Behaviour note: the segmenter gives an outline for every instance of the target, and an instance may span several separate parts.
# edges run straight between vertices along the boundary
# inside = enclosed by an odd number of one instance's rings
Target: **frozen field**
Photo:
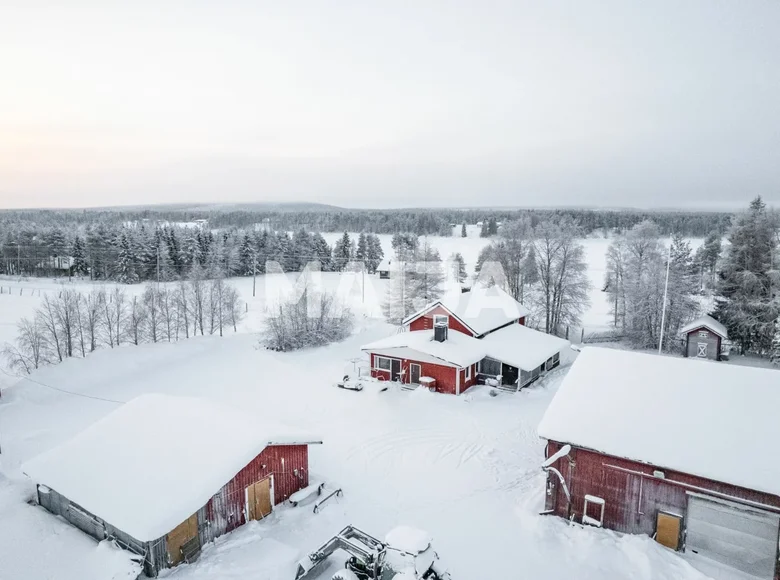
[[[358,334],[341,344],[306,352],[282,354],[255,349],[255,338],[249,334],[101,351],[86,359],[77,359],[39,371],[32,378],[39,382],[87,395],[122,401],[146,392],[199,395],[257,411],[258,422],[268,417],[300,426],[323,437],[324,445],[312,449],[312,476],[344,489],[344,497],[333,501],[317,516],[308,508],[279,507],[267,522],[250,524],[207,547],[198,563],[177,568],[169,576],[181,580],[292,580],[296,560],[349,522],[380,535],[401,522],[427,529],[456,580],[535,578],[588,579],[620,578],[692,580],[706,578],[682,560],[645,537],[621,537],[611,532],[571,526],[557,519],[540,515],[545,484],[539,466],[544,448],[535,428],[566,370],[556,370],[543,381],[517,395],[490,397],[484,387],[460,398],[421,392],[392,391],[352,393],[331,386],[363,344],[393,331],[383,322],[366,321]],[[6,533],[30,539],[41,534],[47,557],[28,558],[23,542],[0,543],[0,561],[10,578],[75,580],[92,576],[70,572],[106,556],[84,537],[65,532],[66,525],[21,501],[32,492],[17,469],[21,462],[77,432],[115,407],[115,403],[64,394],[27,381],[5,391],[0,408],[0,442],[3,448],[2,465],[12,482],[0,483],[0,513]],[[117,579],[126,573],[127,561],[114,562]],[[31,542],[26,550],[38,553]]]

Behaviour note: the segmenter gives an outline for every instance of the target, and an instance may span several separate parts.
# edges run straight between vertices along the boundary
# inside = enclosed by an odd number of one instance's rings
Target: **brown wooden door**
[[[656,534],[656,541],[661,544],[676,551],[679,549],[681,526],[681,517],[676,515],[658,511],[657,515]]]
[[[271,479],[268,477],[249,486],[246,491],[247,497],[248,520],[259,520],[264,518],[271,513],[272,509],[271,492]]]
[[[421,373],[421,368],[419,364],[412,363],[410,366],[410,383],[418,385]]]
[[[197,514],[194,514],[178,526],[166,536],[169,560],[172,565],[176,565],[182,561],[181,547],[190,540],[198,536],[198,527]]]

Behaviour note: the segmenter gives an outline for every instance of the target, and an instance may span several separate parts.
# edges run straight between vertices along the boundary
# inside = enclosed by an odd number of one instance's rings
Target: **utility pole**
[[[658,355],[662,354],[665,321],[667,297],[671,258],[671,244],[670,244],[668,256],[664,289],[661,324],[661,328],[659,340]]]
[[[257,259],[256,252],[254,253],[253,254],[253,297],[255,297],[256,293],[256,262],[257,264],[256,257]]]
[[[362,302],[364,305],[365,301],[365,263],[363,260],[361,269],[362,277]]]

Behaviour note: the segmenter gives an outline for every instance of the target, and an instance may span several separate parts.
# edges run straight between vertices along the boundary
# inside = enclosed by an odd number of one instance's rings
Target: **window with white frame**
[[[704,330],[700,330],[698,333],[699,338],[700,337],[707,338],[709,335],[708,331]]]
[[[448,327],[449,325],[449,316],[440,314],[435,314],[433,317],[434,326],[443,325]]]
[[[375,368],[377,369],[391,371],[391,359],[386,357],[379,356],[375,356]]]
[[[599,497],[587,494],[584,497],[584,503],[582,519],[582,524],[590,525],[598,527],[602,527],[604,518],[605,504],[605,500]]]
[[[465,374],[465,378],[467,381],[471,379],[472,370],[472,366],[470,364],[466,369]]]

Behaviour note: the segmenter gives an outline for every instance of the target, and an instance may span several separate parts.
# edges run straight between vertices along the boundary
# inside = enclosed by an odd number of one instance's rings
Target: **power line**
[[[29,381],[33,383],[62,393],[85,398],[118,404],[123,404],[126,402],[105,398],[70,391],[49,385],[31,378],[12,374],[0,368],[0,372],[10,377]]]

